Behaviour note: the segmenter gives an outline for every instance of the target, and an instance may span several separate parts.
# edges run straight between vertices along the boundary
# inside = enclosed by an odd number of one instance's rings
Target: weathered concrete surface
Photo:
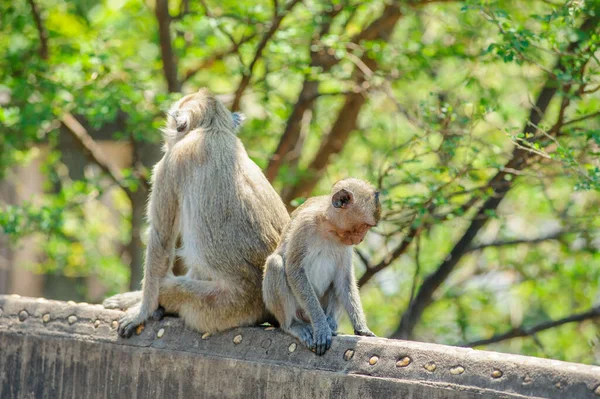
[[[149,322],[141,333],[128,340],[118,338],[115,329],[121,312],[105,310],[99,305],[79,304],[11,296],[0,297],[0,398],[265,398],[419,398],[434,399],[483,398],[600,398],[600,367],[413,342],[349,336],[335,336],[332,349],[323,357],[318,357],[278,330],[261,328],[242,328],[209,337],[186,329],[178,318],[167,318],[160,322]]]

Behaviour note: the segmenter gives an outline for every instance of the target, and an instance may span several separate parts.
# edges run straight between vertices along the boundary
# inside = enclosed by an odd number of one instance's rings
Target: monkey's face
[[[330,220],[336,227],[336,232],[341,242],[347,245],[356,245],[362,242],[369,229],[378,223],[380,216],[380,212],[379,193],[367,182],[357,179],[346,179],[334,184],[331,202]]]

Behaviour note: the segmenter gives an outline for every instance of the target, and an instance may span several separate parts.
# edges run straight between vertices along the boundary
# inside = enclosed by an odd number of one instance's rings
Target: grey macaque
[[[380,216],[379,194],[368,182],[351,178],[337,182],[329,195],[310,198],[294,212],[275,252],[267,258],[263,282],[263,296],[267,308],[275,317],[284,331],[295,337],[318,355],[322,355],[330,348],[332,338],[336,333],[341,307],[347,311],[356,335],[375,336],[369,329],[364,315],[352,264],[353,246],[360,243],[370,228],[378,223]]]
[[[145,261],[143,287],[142,291],[122,294],[106,299],[103,304],[108,308],[129,308],[119,322],[118,335],[129,338],[136,328],[161,306],[167,313],[178,313],[189,327],[202,332],[220,331],[239,326],[260,324],[271,317],[263,304],[261,286],[265,259],[276,247],[289,216],[282,201],[258,167],[248,156],[241,142],[236,136],[236,128],[241,122],[240,116],[229,112],[207,89],[181,98],[171,109],[164,132],[165,154],[154,168],[151,194],[148,206],[149,235]],[[175,243],[179,234],[183,245],[177,253],[183,260],[188,271],[185,276],[175,276],[170,272],[175,256]]]

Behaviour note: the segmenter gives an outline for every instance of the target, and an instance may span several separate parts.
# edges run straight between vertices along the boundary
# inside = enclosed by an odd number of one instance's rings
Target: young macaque
[[[267,258],[263,282],[263,298],[267,308],[275,317],[283,330],[295,337],[318,355],[322,355],[330,348],[332,336],[336,334],[341,304],[349,315],[355,334],[365,336],[375,336],[368,328],[362,307],[352,264],[353,246],[361,243],[369,229],[378,223],[380,215],[379,193],[367,182],[353,178],[338,181],[333,187],[331,194],[308,199],[304,204],[294,211],[275,252]]]

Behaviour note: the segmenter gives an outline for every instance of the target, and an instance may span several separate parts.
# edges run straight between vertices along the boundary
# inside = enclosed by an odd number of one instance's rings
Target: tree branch
[[[70,113],[65,113],[61,120],[62,124],[75,140],[87,156],[89,160],[99,166],[101,170],[105,173],[120,187],[129,195],[131,191],[129,187],[125,182],[122,174],[118,168],[113,165],[109,159],[80,122]],[[139,178],[140,183],[148,191],[149,185],[145,179]]]
[[[241,98],[249,84],[256,64],[261,57],[265,47],[279,28],[284,18],[301,0],[291,0],[280,13],[276,8],[274,11],[274,15],[269,29],[263,36],[257,47],[255,54],[248,68],[248,71],[243,75],[239,85],[234,96],[234,99],[231,107],[233,111],[238,111],[239,109]]]
[[[284,193],[283,199],[286,204],[297,197],[309,195],[322,176],[329,162],[331,156],[340,153],[351,133],[356,129],[358,116],[362,107],[367,102],[364,93],[353,93],[346,94],[345,101],[330,131],[326,136],[313,160],[309,165],[307,171],[294,186]],[[386,5],[380,17],[375,20],[352,39],[352,43],[358,44],[361,40],[388,40],[402,14],[397,3]],[[367,78],[373,74],[380,66],[365,54],[362,58],[355,60],[356,67],[353,77],[358,87],[367,82]],[[332,56],[319,57],[314,61],[326,71],[335,65],[339,60]],[[319,54],[329,54],[329,52],[320,52]]]
[[[285,130],[264,174],[270,181],[274,180],[288,153],[291,149],[296,147],[299,135],[299,123],[305,111],[314,109],[314,104],[317,98],[319,82],[306,77],[297,102],[287,122]],[[328,161],[330,156],[341,151],[344,143],[355,126],[357,115],[366,100],[360,93],[347,93],[346,105],[340,112],[336,122],[338,127],[344,125],[340,130],[336,130],[334,135],[330,133],[331,141],[325,144],[321,152],[317,155],[318,161],[314,166]],[[360,41],[381,39],[387,41],[399,19],[402,15],[398,3],[386,5],[380,17],[374,20],[361,31],[350,39],[350,44],[358,45]],[[342,60],[335,57],[333,52],[326,48],[318,51],[311,51],[311,66],[317,66],[322,69],[322,73],[326,73]],[[308,169],[312,172],[307,178],[298,183],[299,187],[294,187],[287,191],[284,202],[288,203],[295,197],[312,190],[322,174],[322,170],[314,170]],[[331,20],[343,9],[339,6],[323,16],[325,23],[322,28],[319,39],[329,31]],[[435,2],[452,1],[454,0],[423,0],[409,2],[414,6],[420,6]],[[312,45],[318,44],[318,39],[310,44]],[[346,132],[348,128],[352,129]]]
[[[557,327],[568,323],[577,322],[581,322],[589,319],[593,319],[600,316],[600,307],[595,307],[585,312],[576,314],[557,320],[544,322],[527,328],[522,326],[511,329],[503,333],[495,335],[487,339],[476,340],[462,345],[464,347],[474,347],[492,344],[519,337],[527,337],[532,336],[542,331]]]
[[[520,171],[524,169],[529,161],[537,156],[523,149],[516,147],[513,152],[513,157],[488,183],[488,187],[493,190],[493,194],[482,206],[463,235],[458,241],[450,253],[437,269],[426,278],[421,286],[417,295],[402,316],[399,327],[390,337],[394,338],[407,339],[411,337],[414,329],[424,311],[432,302],[433,294],[446,279],[462,257],[468,250],[470,244],[480,230],[488,221],[490,212],[495,210],[512,186],[514,180],[507,181],[505,177],[508,173],[506,169]],[[534,105],[531,109],[523,131],[526,137],[530,134],[535,137],[536,128],[543,118],[548,107],[558,90],[559,84],[550,76],[546,81]],[[593,16],[586,20],[581,27],[581,31],[588,32],[596,27],[600,20],[600,16]],[[568,49],[568,53],[572,53],[581,45],[581,40],[571,43]],[[564,71],[566,67],[560,59],[552,70]]]
[[[173,52],[170,33],[170,23],[172,19],[168,9],[168,0],[157,0],[156,3],[155,14],[157,19],[159,31],[159,38],[161,51],[161,55],[163,63],[163,70],[167,84],[168,92],[173,93],[179,92],[181,89],[181,84],[178,79],[177,70],[177,64],[175,56]]]
[[[363,286],[374,277],[377,273],[386,268],[397,259],[404,254],[415,237],[420,234],[421,230],[417,228],[411,228],[398,246],[382,260],[378,264],[371,267],[367,267],[366,271],[360,278],[358,282],[359,288]]]
[[[470,247],[465,251],[465,253],[478,251],[486,248],[493,247],[498,247],[511,246],[521,244],[535,244],[540,243],[545,241],[556,240],[572,232],[568,231],[558,231],[558,232],[548,235],[531,239],[520,239],[501,241],[496,241],[482,244]]]
[[[305,114],[312,111],[318,95],[319,82],[310,78],[309,76],[305,76],[302,88],[292,111],[287,121],[285,130],[275,151],[270,158],[269,163],[265,171],[265,175],[271,183],[276,177],[280,168],[289,152],[298,146],[301,135],[301,122]],[[343,10],[342,3],[334,6],[326,13],[322,16],[323,22],[319,28],[318,37],[311,41],[311,48],[318,43],[323,36],[328,34],[333,20]],[[316,66],[318,63],[318,52],[310,49],[311,62],[311,66]]]
[[[192,78],[199,72],[205,69],[209,68],[215,63],[222,60],[226,57],[237,53],[241,45],[247,42],[252,39],[255,35],[250,35],[245,37],[244,37],[238,42],[234,42],[233,46],[226,50],[219,52],[215,53],[210,57],[208,59],[204,60],[196,66],[187,70],[184,75],[181,81],[182,84],[185,83]]]
[[[39,55],[43,60],[47,60],[49,56],[48,43],[48,35],[47,31],[44,26],[41,17],[41,13],[34,0],[27,0],[31,8],[36,27],[38,32],[38,36],[40,41]]]

